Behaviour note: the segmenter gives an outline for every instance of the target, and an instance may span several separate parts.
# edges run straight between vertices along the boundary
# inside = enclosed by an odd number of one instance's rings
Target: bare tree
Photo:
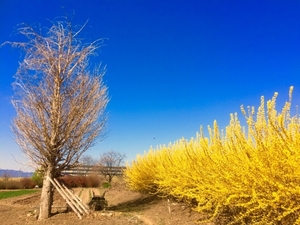
[[[99,39],[94,42],[85,44],[77,37],[84,26],[74,31],[71,24],[65,21],[55,21],[49,29],[36,31],[32,26],[22,25],[18,31],[27,38],[29,42],[9,42],[12,46],[21,48],[25,53],[24,59],[20,64],[15,77],[14,85],[16,89],[16,94],[12,102],[17,114],[13,121],[12,129],[15,134],[16,141],[29,159],[44,170],[43,189],[42,188],[39,219],[44,219],[50,216],[53,200],[53,188],[49,178],[55,178],[64,170],[76,166],[81,155],[95,143],[96,138],[103,138],[103,132],[106,122],[104,111],[108,102],[107,87],[101,82],[106,69],[99,68],[90,72],[89,67],[90,56],[95,55],[95,51],[102,45],[103,40]]]
[[[92,156],[88,155],[84,155],[80,158],[80,162],[81,166],[84,166],[84,168],[85,166],[84,175],[87,175],[93,166],[95,166],[96,162],[96,161]]]
[[[115,167],[119,167],[123,165],[126,157],[126,154],[123,154],[119,152],[113,151],[115,150],[111,150],[109,151],[104,153],[100,155],[100,159],[99,161],[100,167],[100,171],[106,178],[109,183],[111,183],[113,177],[119,174],[120,172],[121,171],[117,168]]]

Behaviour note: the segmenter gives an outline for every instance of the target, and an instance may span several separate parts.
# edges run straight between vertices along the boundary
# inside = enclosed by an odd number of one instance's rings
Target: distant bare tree
[[[11,174],[10,176],[9,172],[4,172],[2,175],[2,179],[5,181],[9,180],[11,178]]]
[[[16,141],[29,159],[44,170],[44,176],[39,218],[44,220],[50,216],[53,200],[53,187],[48,177],[53,178],[58,177],[62,170],[76,166],[81,155],[95,143],[96,138],[103,138],[103,132],[106,122],[104,111],[108,103],[107,88],[102,82],[102,78],[105,72],[105,68],[100,70],[100,67],[91,73],[88,68],[90,58],[104,41],[100,39],[88,44],[83,44],[81,39],[77,37],[84,26],[74,31],[71,24],[65,21],[55,21],[49,29],[36,31],[32,26],[23,25],[17,30],[28,39],[28,42],[7,42],[13,46],[23,49],[25,53],[24,59],[20,64],[15,79],[16,94],[12,102],[17,114],[13,121],[12,129],[15,134]]]
[[[92,156],[88,155],[83,155],[80,159],[80,164],[83,166],[87,166],[86,170],[84,171],[85,173],[86,176],[89,172],[91,168],[91,167],[95,166],[96,162],[96,161]]]
[[[118,171],[112,168],[115,167],[119,167],[123,165],[126,157],[126,154],[123,154],[119,152],[113,151],[115,150],[111,150],[109,151],[104,153],[100,155],[100,159],[99,161],[100,167],[100,171],[106,178],[109,183],[111,183],[113,177],[117,175],[118,173]]]

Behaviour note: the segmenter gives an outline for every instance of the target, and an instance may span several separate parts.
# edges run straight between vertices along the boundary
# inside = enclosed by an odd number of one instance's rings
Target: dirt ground
[[[95,195],[102,195],[106,190],[105,197],[108,203],[107,210],[98,211],[94,211],[80,219],[76,215],[72,210],[67,210],[67,204],[56,190],[55,192],[52,212],[53,214],[49,219],[41,221],[37,220],[39,206],[40,194],[32,194],[25,196],[0,200],[0,224],[10,225],[39,224],[53,225],[60,224],[98,225],[102,224],[107,225],[131,225],[135,224],[156,225],[194,225],[196,220],[200,218],[199,214],[193,211],[183,203],[172,200],[162,199],[156,197],[144,195],[127,190],[125,185],[121,180],[113,183],[112,188],[77,188],[73,191],[79,195],[83,202],[88,203],[90,200],[90,192],[94,191]],[[213,223],[207,223],[207,225],[213,225]]]

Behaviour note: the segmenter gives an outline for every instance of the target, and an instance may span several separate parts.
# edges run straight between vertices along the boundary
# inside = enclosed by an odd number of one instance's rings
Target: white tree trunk
[[[44,176],[43,185],[41,196],[40,211],[39,216],[39,220],[41,220],[49,218],[51,216],[51,212],[53,200],[53,186],[50,181],[49,176],[52,180],[53,178],[53,171],[50,167],[46,172]]]

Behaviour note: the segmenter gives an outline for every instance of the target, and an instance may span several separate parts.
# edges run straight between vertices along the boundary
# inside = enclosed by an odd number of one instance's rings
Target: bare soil
[[[52,216],[48,219],[41,221],[37,220],[39,208],[40,193],[13,198],[0,200],[0,224],[12,225],[35,224],[44,224],[48,225],[61,224],[97,225],[101,224],[108,225],[131,225],[135,224],[154,225],[194,225],[196,221],[200,218],[200,214],[191,210],[189,207],[182,202],[177,202],[174,200],[163,199],[148,195],[145,195],[127,190],[123,181],[114,182],[111,188],[77,188],[73,191],[78,194],[84,203],[88,203],[91,198],[91,190],[97,195],[102,195],[106,190],[105,197],[108,203],[108,207],[104,210],[100,211],[91,211],[90,215],[86,215],[80,220],[73,211],[69,210],[66,203],[56,190],[55,192],[52,212]],[[206,225],[213,225],[213,222]]]

